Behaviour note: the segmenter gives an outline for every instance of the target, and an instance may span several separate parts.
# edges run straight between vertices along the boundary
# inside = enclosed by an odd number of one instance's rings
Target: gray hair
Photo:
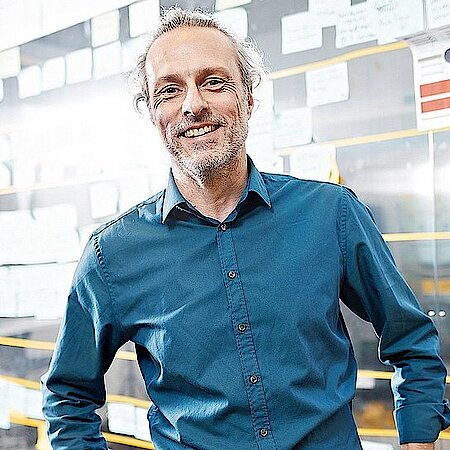
[[[199,27],[217,29],[229,38],[236,52],[237,62],[245,92],[247,96],[253,92],[253,89],[257,87],[267,73],[264,63],[263,53],[250,38],[242,39],[238,37],[228,30],[215,18],[209,13],[199,10],[184,10],[179,7],[173,7],[164,10],[158,27],[152,33],[144,52],[138,57],[136,66],[131,75],[131,83],[137,86],[139,92],[135,95],[133,100],[135,109],[140,113],[139,106],[140,102],[144,101],[150,112],[150,94],[148,86],[148,77],[145,65],[148,52],[150,48],[157,38],[170,31],[183,27]]]

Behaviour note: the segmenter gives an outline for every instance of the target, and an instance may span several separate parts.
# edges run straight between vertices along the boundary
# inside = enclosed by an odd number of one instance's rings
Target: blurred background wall
[[[173,1],[89,0],[0,0],[0,449],[48,449],[40,406],[39,379],[48,366],[74,269],[91,230],[166,186],[169,161],[147,114],[137,115],[131,103],[135,87],[127,79],[146,42],[146,32],[157,23],[161,7],[173,6]],[[176,3],[184,8],[202,8],[213,12],[237,34],[255,39],[265,53],[270,75],[256,92],[257,108],[251,120],[248,150],[260,170],[290,173],[296,176],[340,182],[350,187],[371,208],[401,270],[427,313],[432,317],[441,335],[443,360],[450,364],[449,306],[450,298],[450,127],[448,104],[431,114],[427,127],[418,124],[423,112],[418,105],[418,67],[409,44],[435,39],[444,78],[447,68],[442,49],[449,43],[450,0],[342,0],[336,1],[314,0],[181,0]],[[343,308],[360,367],[354,411],[366,449],[397,449],[389,385],[390,371],[377,360],[377,339],[371,327]],[[108,405],[100,411],[106,436],[112,449],[152,448],[145,415],[149,405],[135,360],[133,345],[127,344],[107,374]],[[450,433],[444,433],[436,448],[450,449]],[[404,37],[423,32],[415,41]]]

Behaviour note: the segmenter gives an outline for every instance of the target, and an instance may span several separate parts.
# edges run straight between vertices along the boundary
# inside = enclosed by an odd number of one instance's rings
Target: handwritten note
[[[379,26],[378,27],[378,43],[383,44],[394,41],[396,38],[418,32],[424,30],[424,21],[422,0],[411,0],[407,3],[402,0],[369,0],[378,13]]]
[[[450,24],[450,0],[426,0],[426,6],[428,26],[429,29],[435,28]]]
[[[376,9],[372,5],[367,2],[363,3],[357,4],[348,9],[342,14],[339,15],[336,25],[336,47],[341,48],[378,39],[377,38],[377,25],[378,21]]]
[[[120,18],[118,10],[114,10],[91,19],[91,42],[94,47],[102,45],[113,42],[119,39],[120,23]]]
[[[306,72],[305,77],[306,81],[307,105],[311,107],[348,100],[349,96],[349,86],[347,62],[343,62],[332,66]]]
[[[332,145],[323,145],[321,146],[315,145],[299,147],[294,154],[290,156],[290,171],[293,176],[304,179],[308,179],[322,181],[329,181],[331,178],[333,166],[336,156],[336,148]]]
[[[275,136],[274,141],[275,147],[279,149],[297,146],[311,142],[312,136],[312,110],[309,108],[298,108],[284,111],[276,116]]]
[[[248,24],[247,11],[243,8],[234,8],[216,12],[214,15],[218,20],[221,23],[229,30],[233,33],[242,38],[246,38],[248,33]]]
[[[303,12],[282,17],[281,21],[282,33],[282,53],[287,54],[322,47],[322,28],[319,22],[319,18],[315,14],[308,12]]]
[[[351,5],[351,0],[309,0],[309,11],[317,16],[319,20],[322,27],[332,26],[336,24],[339,14],[343,14]]]

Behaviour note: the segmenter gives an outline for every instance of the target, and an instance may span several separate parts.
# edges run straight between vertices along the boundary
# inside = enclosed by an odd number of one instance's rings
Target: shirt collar
[[[271,207],[271,203],[268,191],[266,185],[262,176],[255,166],[251,158],[247,155],[249,174],[247,184],[239,203],[245,200],[249,192],[254,192],[265,202],[268,207]],[[165,190],[161,216],[163,224],[171,212],[178,205],[182,204],[190,206],[189,202],[181,194],[176,184],[173,176],[172,169],[170,169],[167,186]]]

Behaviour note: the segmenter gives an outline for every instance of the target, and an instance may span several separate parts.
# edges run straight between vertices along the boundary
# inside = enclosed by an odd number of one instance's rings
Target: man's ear
[[[254,104],[254,100],[252,92],[248,92],[250,93],[247,96],[247,110],[248,116],[250,119],[253,110]]]

